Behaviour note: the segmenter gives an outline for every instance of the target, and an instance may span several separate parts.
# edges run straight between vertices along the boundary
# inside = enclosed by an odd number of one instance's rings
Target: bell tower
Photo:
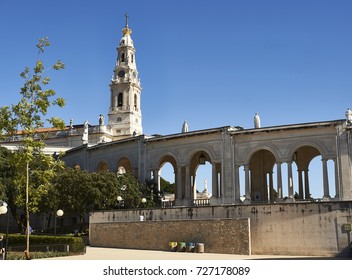
[[[121,35],[123,35],[117,48],[117,59],[110,85],[110,106],[108,116],[108,124],[111,129],[114,140],[121,138],[142,134],[142,117],[140,105],[141,86],[136,64],[135,50],[131,35],[132,31],[128,25],[128,16],[126,13],[126,23]]]

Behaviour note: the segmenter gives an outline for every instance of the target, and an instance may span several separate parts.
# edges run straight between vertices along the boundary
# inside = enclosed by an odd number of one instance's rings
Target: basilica
[[[209,182],[211,196],[207,204],[212,205],[235,204],[258,202],[300,201],[311,200],[309,165],[316,156],[321,158],[321,175],[324,184],[320,185],[322,196],[317,199],[326,201],[335,200],[352,200],[351,141],[350,109],[346,113],[346,119],[270,127],[261,127],[259,115],[254,115],[254,128],[246,129],[241,127],[227,126],[190,132],[186,121],[179,133],[168,135],[143,135],[142,125],[141,100],[142,87],[137,68],[136,51],[131,35],[132,31],[128,24],[128,16],[122,32],[122,36],[117,47],[117,58],[110,85],[110,104],[107,124],[104,120],[104,116],[100,115],[98,125],[92,126],[87,123],[80,127],[70,126],[61,138],[48,139],[48,143],[59,143],[68,148],[64,160],[69,166],[78,167],[93,172],[108,170],[118,172],[130,172],[142,182],[150,178],[160,185],[160,171],[165,163],[171,163],[174,172],[175,192],[175,205],[182,206],[198,205],[195,184],[198,166],[207,163],[211,164],[212,172]]]
[[[68,166],[93,172],[112,171],[120,174],[131,172],[141,183],[151,179],[160,187],[160,171],[166,163],[172,165],[175,185],[173,197],[168,209],[130,210],[90,214],[90,241],[93,246],[120,247],[122,243],[128,248],[151,249],[164,249],[170,236],[188,238],[208,242],[208,250],[214,252],[233,253],[258,254],[334,255],[346,252],[351,238],[352,215],[351,211],[352,191],[352,112],[348,109],[345,114],[346,118],[319,122],[261,127],[259,114],[255,114],[253,128],[245,128],[238,126],[227,126],[194,131],[190,131],[186,121],[178,133],[167,135],[145,135],[142,128],[141,98],[142,88],[137,68],[136,51],[132,38],[132,31],[127,17],[117,49],[117,58],[110,83],[110,103],[106,120],[103,114],[97,116],[97,126],[86,122],[80,125],[69,124],[64,130],[46,129],[37,132],[39,138],[41,133],[48,133],[46,153],[65,152],[63,159]],[[209,186],[201,195],[197,192],[196,181],[198,168],[206,163],[211,165],[211,178],[207,178]],[[320,160],[319,172],[322,183],[318,187],[310,175],[310,164],[317,156]],[[149,242],[137,243],[140,226],[137,222],[141,216],[152,223],[144,223],[143,228],[149,227],[143,240]],[[312,197],[312,185],[321,189],[321,197]],[[16,144],[13,140],[0,144],[13,150]],[[214,246],[226,238],[234,247],[224,244]],[[190,220],[203,220],[196,227]],[[226,223],[214,223],[220,219],[225,219]],[[173,225],[184,230],[172,230]],[[112,238],[112,232],[122,231]],[[129,239],[124,238],[127,231],[130,235]]]
[[[106,122],[104,114],[97,115],[97,124],[93,125],[87,122],[75,126],[72,121],[64,130],[52,129],[37,130],[38,140],[41,133],[46,133],[46,153],[65,153],[64,160],[69,166],[95,172],[105,171],[130,172],[141,182],[152,179],[160,186],[160,171],[165,163],[170,163],[173,169],[175,186],[174,195],[174,205],[197,205],[197,191],[195,185],[198,167],[207,163],[211,165],[211,178],[208,178],[211,196],[206,204],[215,205],[260,202],[298,201],[316,199],[327,201],[336,200],[352,200],[351,135],[351,110],[347,110],[345,119],[269,127],[261,127],[258,112],[254,117],[254,127],[248,129],[238,126],[228,126],[194,131],[190,131],[186,121],[179,133],[168,135],[148,135],[143,133],[141,103],[142,88],[137,67],[136,51],[131,34],[127,14],[125,26],[122,30],[122,36],[117,47],[117,57],[110,84],[110,103]],[[321,159],[320,177],[322,178],[321,197],[311,197],[310,162],[317,157]],[[17,141],[1,142],[1,145],[14,150]]]

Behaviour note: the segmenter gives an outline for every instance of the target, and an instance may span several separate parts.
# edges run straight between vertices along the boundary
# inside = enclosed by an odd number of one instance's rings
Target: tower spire
[[[123,36],[127,35],[131,35],[132,31],[128,26],[128,21],[129,17],[127,12],[125,15],[126,22],[125,24],[125,28],[122,30]]]
[[[129,17],[127,13],[125,15],[125,25],[122,30],[123,35],[117,48],[118,53],[113,76],[110,85],[110,106],[108,116],[108,124],[111,128],[113,139],[115,140],[134,135],[142,135],[142,120],[140,96],[142,90],[137,68],[136,59],[136,52],[133,41],[131,37],[132,30],[128,27],[129,21]]]

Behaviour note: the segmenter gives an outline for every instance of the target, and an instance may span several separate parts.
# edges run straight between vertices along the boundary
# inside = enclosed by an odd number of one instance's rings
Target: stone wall
[[[225,235],[218,232],[214,233],[216,226],[212,226],[217,219],[250,219],[250,235],[251,253],[261,255],[296,255],[325,256],[346,255],[350,252],[348,246],[351,241],[351,231],[344,231],[344,224],[352,224],[352,201],[346,202],[319,202],[291,203],[231,206],[187,207],[164,209],[150,209],[95,212],[90,214],[90,238],[93,246],[104,246],[119,247],[117,243],[109,243],[108,239],[113,238],[106,234],[106,244],[101,243],[100,238],[97,233],[104,229],[111,232],[113,228],[124,225],[125,229],[134,224],[147,225],[150,221],[159,222],[159,228],[154,227],[154,235],[158,237],[170,225],[170,221],[177,221],[182,222],[182,227],[172,229],[177,237],[189,228],[192,233],[194,221],[201,220],[208,230],[202,229],[213,239],[221,239]],[[146,237],[153,236],[153,232],[147,235],[139,234],[142,241],[148,242]],[[228,224],[228,230],[235,234],[237,226]],[[140,215],[144,216],[146,222],[138,222]],[[167,241],[172,241],[173,235]],[[130,242],[135,242],[131,238]]]
[[[185,242],[204,243],[205,252],[214,253],[239,254],[247,255],[251,254],[249,222],[249,219],[218,219],[214,220],[191,220],[169,221],[153,221],[131,222],[105,223],[101,224],[95,223],[90,225],[90,246],[110,247],[134,249],[159,250],[169,250],[169,242]]]

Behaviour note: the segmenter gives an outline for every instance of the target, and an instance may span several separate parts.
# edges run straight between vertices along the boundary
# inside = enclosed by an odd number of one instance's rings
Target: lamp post
[[[56,230],[57,224],[56,226],[57,222],[57,217],[59,217],[63,216],[64,213],[63,210],[59,209],[60,210],[57,210],[55,217],[54,233],[55,236],[56,234]]]
[[[142,198],[141,201],[143,205],[143,209],[145,206],[146,201],[147,202],[146,198]]]
[[[8,240],[9,223],[9,213],[7,216],[6,234],[5,253],[4,256],[4,260],[8,259],[7,258],[7,254]],[[0,215],[5,214],[8,212],[7,203],[3,201],[0,200]],[[1,247],[0,249],[2,249]]]
[[[6,214],[8,210],[7,207],[7,203],[3,201],[0,201],[0,206],[1,204],[0,209],[0,215],[2,214]]]
[[[121,202],[123,201],[123,198],[120,196],[118,196],[117,199],[119,207],[119,210],[121,206]]]

